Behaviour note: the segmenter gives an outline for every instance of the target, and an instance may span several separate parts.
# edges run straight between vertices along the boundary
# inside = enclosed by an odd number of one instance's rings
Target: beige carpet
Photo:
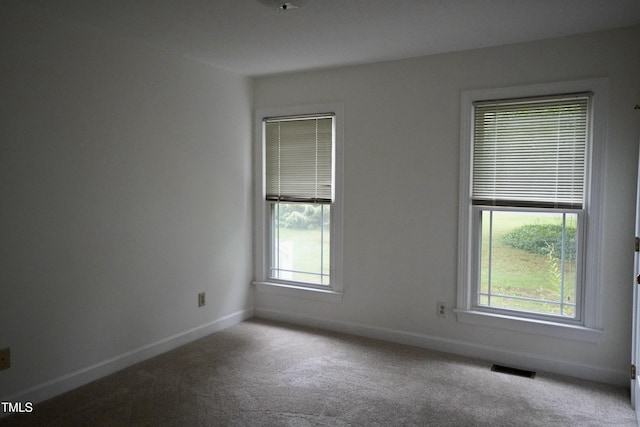
[[[35,406],[33,412],[0,419],[1,426],[350,426],[636,426],[635,416],[630,406],[627,389],[547,374],[539,372],[534,380],[490,371],[491,363],[439,353],[417,348],[254,319],[234,326]]]

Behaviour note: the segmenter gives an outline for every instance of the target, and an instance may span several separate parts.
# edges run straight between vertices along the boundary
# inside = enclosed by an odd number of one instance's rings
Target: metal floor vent
[[[490,371],[497,372],[517,376],[529,378],[533,379],[537,372],[532,371],[515,368],[499,365],[493,364]]]

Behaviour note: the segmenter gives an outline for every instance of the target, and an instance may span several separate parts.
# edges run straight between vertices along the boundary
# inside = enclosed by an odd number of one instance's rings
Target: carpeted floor
[[[234,326],[35,406],[33,412],[0,419],[1,426],[351,426],[636,426],[635,416],[630,406],[628,389],[537,372],[534,380],[490,371],[491,363],[396,344],[254,319]]]

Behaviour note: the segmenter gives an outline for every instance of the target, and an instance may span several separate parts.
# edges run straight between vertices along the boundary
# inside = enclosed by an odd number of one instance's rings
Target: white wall
[[[632,108],[640,101],[640,26],[630,29],[391,62],[261,78],[255,81],[254,108],[264,108],[341,101],[345,108],[344,241],[344,297],[341,303],[328,303],[264,293],[256,294],[257,315],[302,322],[482,357],[622,384],[627,383],[630,355],[632,249],[638,144],[640,133],[640,113]],[[602,262],[604,280],[602,300],[604,333],[597,343],[575,342],[457,323],[453,313],[446,319],[436,317],[436,300],[456,305],[456,278],[460,117],[460,95],[463,90],[533,84],[608,76],[610,80],[610,113],[605,165],[606,172]]]
[[[252,298],[250,286],[251,244],[251,80],[157,51],[17,5],[3,2],[0,14],[0,236],[0,348],[11,347],[12,368],[0,372],[0,398],[41,399],[252,314]],[[197,292],[207,292],[207,306],[197,309]]]

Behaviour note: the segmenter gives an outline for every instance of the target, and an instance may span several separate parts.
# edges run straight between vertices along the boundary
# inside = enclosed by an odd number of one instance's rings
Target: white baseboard
[[[207,335],[220,331],[252,317],[253,317],[253,308],[236,312],[209,323],[166,338],[69,374],[35,386],[2,399],[3,401],[16,402],[28,402],[37,403],[71,390],[145,360],[171,350]]]
[[[526,369],[563,375],[625,387],[629,386],[629,372],[544,357],[539,355],[517,352],[449,339],[349,322],[343,322],[311,317],[273,310],[256,308],[254,312],[256,317],[314,327],[408,345],[469,357]]]

